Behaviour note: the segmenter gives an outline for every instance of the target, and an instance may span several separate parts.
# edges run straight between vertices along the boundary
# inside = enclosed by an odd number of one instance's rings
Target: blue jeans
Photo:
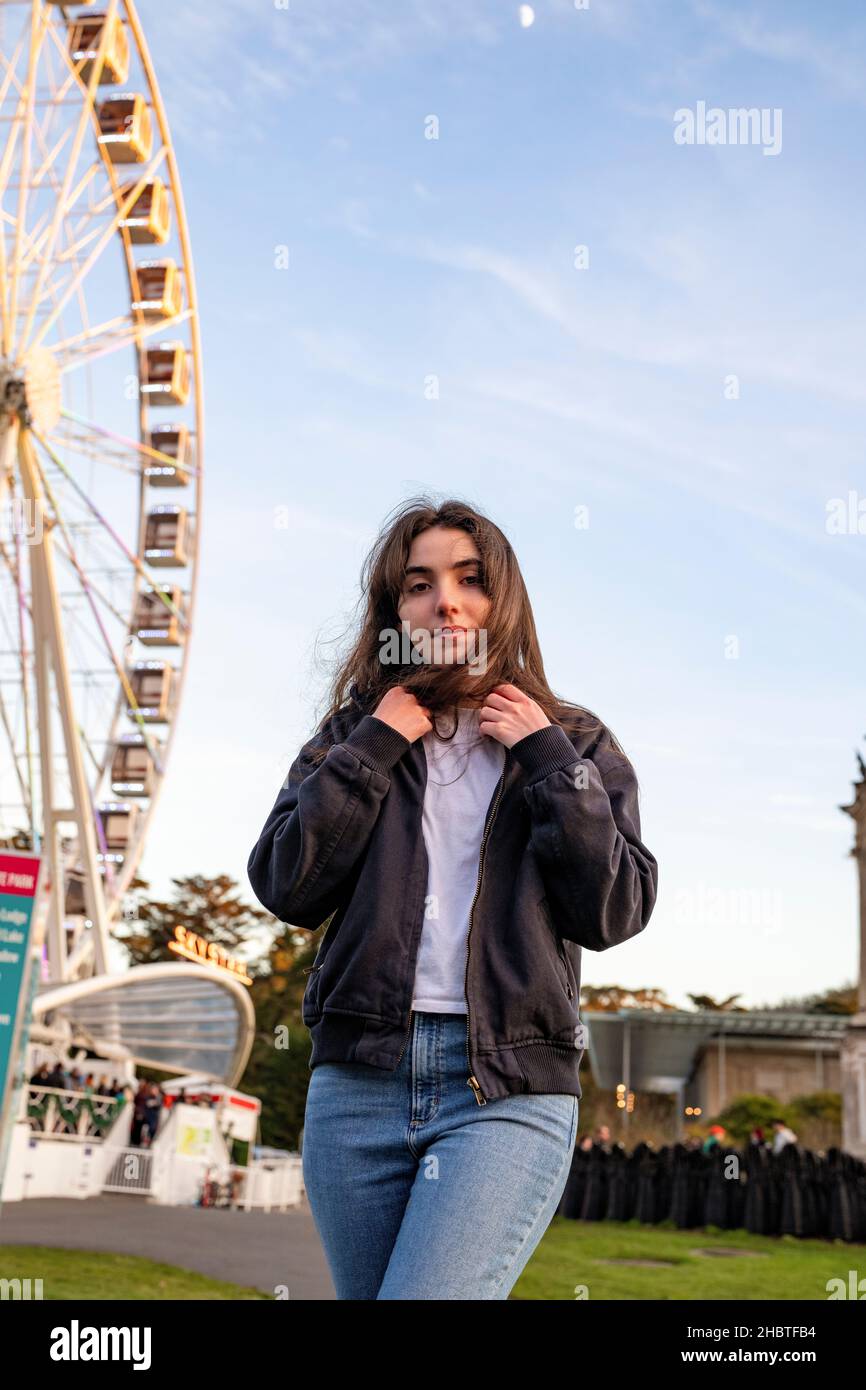
[[[579,1100],[573,1094],[514,1094],[478,1105],[468,1081],[465,1015],[414,1012],[407,1046],[394,1073],[356,1062],[321,1063],[311,1072],[302,1141],[302,1177],[339,1300],[505,1300],[556,1212],[568,1178],[576,1136]]]

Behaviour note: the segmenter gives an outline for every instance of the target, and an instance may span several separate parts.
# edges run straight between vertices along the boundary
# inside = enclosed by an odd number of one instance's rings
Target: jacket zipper
[[[337,908],[327,920],[327,925],[324,933],[319,943],[316,955],[313,963],[309,966],[302,969],[302,975],[309,975],[323,967],[324,961],[322,954],[322,950],[331,925],[337,913],[341,909]]]
[[[412,1028],[413,1016],[413,1012],[410,1007],[409,1020],[409,1025],[396,1063],[395,1070],[398,1068],[410,1036]]]
[[[568,961],[564,945],[553,923],[548,903],[543,900],[543,910],[549,926],[555,937],[557,954],[563,966],[565,977],[565,985],[568,998],[573,999],[574,995],[570,981]]]
[[[559,945],[557,945],[557,950],[560,960],[562,961],[566,976],[565,981],[568,999],[573,999],[573,992],[569,976],[569,968],[564,946],[560,949]]]
[[[489,812],[488,819],[484,829],[479,854],[479,866],[475,892],[471,906],[467,939],[467,948],[464,990],[467,1006],[466,1047],[469,1075],[467,1083],[472,1089],[478,1105],[486,1105],[487,1101],[477,1079],[472,1073],[472,1064],[469,1046],[470,1034],[470,1017],[468,992],[469,948],[475,906],[479,893],[483,868],[483,861],[486,844],[498,806],[504,784],[510,750],[506,750],[506,764],[501,775],[495,798]]]

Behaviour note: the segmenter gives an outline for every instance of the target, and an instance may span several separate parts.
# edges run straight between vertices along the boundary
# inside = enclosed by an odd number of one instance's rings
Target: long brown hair
[[[570,733],[600,733],[604,727],[594,712],[557,697],[547,682],[530,601],[516,557],[507,537],[494,522],[466,502],[452,498],[436,504],[427,494],[406,499],[390,513],[362,566],[360,601],[366,606],[354,643],[331,681],[329,706],[316,731],[322,733],[334,715],[372,713],[387,690],[397,684],[414,693],[419,702],[430,710],[436,732],[436,715],[449,710],[456,727],[456,705],[481,704],[497,684],[510,683],[535,700],[552,723],[559,723]],[[465,663],[444,665],[381,663],[382,631],[400,633],[398,610],[413,539],[431,527],[462,529],[473,539],[479,551],[481,584],[491,603],[486,622],[486,670],[474,676]],[[312,751],[311,758],[315,764],[327,754],[327,743]],[[627,756],[609,729],[613,750]]]

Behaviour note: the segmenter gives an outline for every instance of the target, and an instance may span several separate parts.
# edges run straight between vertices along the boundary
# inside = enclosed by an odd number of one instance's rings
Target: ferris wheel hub
[[[60,372],[54,353],[48,348],[40,346],[27,351],[19,361],[0,360],[0,403],[4,412],[16,413],[25,425],[33,425],[41,434],[53,430],[59,421],[61,412],[61,391]]]

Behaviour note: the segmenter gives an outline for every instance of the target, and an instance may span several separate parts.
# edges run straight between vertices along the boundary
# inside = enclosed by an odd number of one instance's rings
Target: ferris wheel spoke
[[[98,597],[103,605],[120,624],[125,628],[129,619],[117,609],[91,578],[88,581],[90,591]],[[55,546],[58,553],[66,560],[77,576],[81,576],[81,569],[74,553],[59,542],[55,540]]]
[[[54,517],[66,541],[65,558],[69,561],[91,608],[94,619],[103,640],[104,650],[110,659],[126,696],[129,707],[141,733],[144,743],[150,754],[156,771],[160,773],[164,771],[157,746],[150,737],[141,713],[141,709],[122,662],[118,656],[93,599],[95,587],[85,574],[83,568],[76,555],[67,524],[64,520],[54,494],[35,453],[33,457],[53,510]],[[126,628],[126,620],[106,599],[106,605]]]
[[[31,340],[23,339],[23,347],[39,347],[48,330],[52,327],[60,312],[76,289],[91,270],[121,222],[126,217],[144,188],[167,156],[166,146],[162,146],[146,167],[136,183],[118,206],[114,215],[99,237],[97,244],[92,253],[65,287],[58,303]],[[35,299],[31,306],[31,318],[35,303]]]
[[[10,63],[0,51],[0,59],[6,70],[6,77],[0,89],[0,104],[4,101],[10,84],[14,84],[22,100],[19,110],[26,105],[26,90],[15,73],[26,33],[26,27],[24,36]],[[75,78],[71,72],[61,88],[54,90],[52,100],[46,103],[45,119],[42,126],[34,120],[35,128],[41,131],[44,140],[48,135],[51,126],[64,103],[66,94]],[[49,15],[46,31],[56,44],[60,44]],[[45,47],[44,56],[51,73],[53,89],[53,66],[50,61],[50,50]],[[20,113],[11,116],[10,124],[14,127],[21,121]],[[38,170],[30,187],[38,185],[43,172]],[[72,130],[68,130],[60,138],[64,144]]]
[[[149,736],[138,703],[122,662],[119,658],[93,598],[90,583],[78,559],[65,521],[44,471],[34,450],[33,458],[53,511],[53,519],[59,526],[66,541],[67,555],[80,583],[103,641],[105,652],[112,663],[149,751],[156,762],[158,771],[162,771],[155,746]]]
[[[83,623],[73,620],[67,624],[67,636],[71,660],[77,654],[76,639],[80,637],[97,646],[99,655],[103,655],[102,645],[88,627]],[[101,772],[102,762],[93,745],[93,741],[83,721],[86,717],[87,711],[82,707],[82,720],[76,719],[76,725],[82,746],[90,761],[94,774]],[[76,676],[81,669],[89,672],[92,668],[85,666],[78,667],[73,662],[70,666],[70,678]],[[85,686],[85,691],[88,696],[92,691]],[[108,727],[103,717],[103,726]]]
[[[72,234],[78,238],[67,251],[58,254],[57,261],[61,262],[88,245],[99,233],[100,227],[98,219],[116,207],[118,192],[117,187],[111,183],[104,165],[99,161],[94,161],[88,168],[70,201],[70,211],[83,193],[85,180],[90,183],[97,174],[102,173],[108,182],[107,193],[85,208],[78,210],[77,221]],[[87,231],[86,235],[82,235],[83,230],[92,222],[97,222],[96,226]]]
[[[126,544],[99,509],[95,506],[57,454],[35,428],[31,427],[30,432],[64,475],[126,557],[154,589],[170,612],[185,626],[188,621],[172,601],[162,594],[158,580],[149,568]]]
[[[139,478],[141,472],[140,463],[131,461],[131,451],[120,447],[112,449],[91,435],[70,430],[56,429],[45,434],[46,441],[56,448],[62,448],[67,455],[74,454],[126,474],[131,477]]]
[[[61,412],[62,420],[83,424],[90,432],[90,441],[96,445],[100,440],[109,439],[125,445],[136,455],[141,455],[141,461],[151,460],[173,466],[177,465],[177,458],[155,447],[108,429],[64,407]],[[194,464],[185,461],[184,470],[193,475],[199,475],[201,470]],[[140,472],[140,463],[135,466],[135,472]]]
[[[14,767],[22,799],[22,803],[30,815],[31,807],[31,791],[24,780],[21,770],[22,759],[14,756],[15,741],[13,729],[0,688],[0,722],[5,732],[10,749],[13,753],[11,763]],[[79,723],[78,731],[85,751],[95,772],[100,771],[101,765],[85,728]],[[14,642],[3,617],[3,623],[11,651]],[[85,627],[81,627],[81,634],[94,642],[93,634]],[[58,553],[65,554],[63,548],[55,543]],[[28,614],[33,612],[28,603]],[[71,629],[67,629],[71,640]]]
[[[9,553],[5,543],[0,538],[0,557],[5,563],[15,586],[18,587],[18,563],[16,558]],[[27,605],[28,613],[32,615],[29,603]]]
[[[46,433],[46,439],[54,448],[61,448],[68,454],[75,454],[106,465],[138,479],[141,473],[141,466],[132,449],[121,443],[115,446],[109,444],[90,431],[79,430],[70,425],[64,425]]]
[[[102,28],[99,44],[86,90],[86,99],[82,103],[69,158],[54,213],[49,243],[46,249],[46,259],[41,263],[28,316],[23,329],[21,340],[22,345],[26,345],[32,327],[33,317],[43,284],[46,265],[53,255],[61,222],[65,216],[70,187],[92,111],[111,23],[117,10],[117,0],[108,0],[105,23]],[[30,101],[32,107],[32,91],[29,91]],[[39,334],[44,333],[45,324]],[[42,340],[38,336],[36,345]]]
[[[162,334],[168,329],[189,319],[193,311],[186,309],[178,314],[149,324],[145,327],[137,322],[123,321],[123,329],[111,332],[112,325],[102,325],[87,332],[77,335],[80,345],[75,351],[63,352],[63,344],[52,345],[52,349],[58,357],[61,373],[66,373],[90,362],[157,334]],[[99,340],[98,334],[103,334],[103,342]],[[77,340],[71,338],[70,343]]]
[[[21,175],[16,219],[14,260],[11,290],[10,324],[12,339],[10,346],[14,347],[16,331],[19,284],[22,271],[21,260],[23,235],[26,222],[26,210],[31,159],[36,77],[38,59],[49,18],[47,10],[39,14],[39,23],[31,25],[26,88],[22,96],[24,108],[24,128],[22,134]]]
[[[47,172],[54,190],[58,191],[59,187],[54,168],[59,150],[71,135],[71,127],[63,133],[54,149],[49,151],[47,138],[51,120],[58,109],[56,104],[48,110],[44,127],[34,120],[33,129],[44,157],[43,163],[30,183],[30,191],[38,190]],[[48,234],[48,228],[42,231],[49,218],[46,212],[28,237],[22,256],[21,274],[29,272],[33,260],[37,258]],[[99,170],[105,173],[100,161],[94,161],[86,170],[68,202],[70,207],[74,206]],[[75,259],[80,240],[81,227],[87,223],[90,212],[86,212],[75,231],[65,230],[71,246],[57,254],[59,260]],[[56,302],[56,288],[52,283],[49,293],[40,295],[36,308],[49,297]],[[14,68],[10,70],[23,101],[24,93],[20,83],[14,75]],[[4,211],[4,219],[17,226],[17,219]],[[4,172],[0,172],[0,186],[5,182],[6,157],[4,158]],[[5,266],[5,239],[0,246],[0,252]],[[52,25],[50,32],[57,41]],[[94,233],[83,240],[89,241]],[[109,194],[106,206],[113,195]],[[5,304],[5,288],[4,284],[4,308]]]
[[[41,146],[44,155],[43,162],[32,175],[29,188],[31,192],[40,188],[46,176],[50,174],[64,146],[71,136],[71,129],[68,128],[60,134],[54,147],[49,149],[47,143],[48,130],[46,122],[43,126],[34,121],[34,131]]]
[[[41,232],[38,227],[30,234],[22,267],[23,271],[29,271],[32,264],[37,261],[41,264],[48,259],[47,246],[51,228],[46,226]],[[84,246],[98,234],[98,226],[85,238],[79,237],[80,229],[87,217],[80,219],[78,228],[68,229],[67,234],[78,238],[65,249],[56,252],[53,265],[58,266],[70,259],[74,259]],[[98,166],[90,165],[68,201],[67,216],[71,214],[76,202],[99,171]],[[56,180],[51,177],[52,186],[56,188]],[[42,293],[39,302],[43,301],[47,296]]]
[[[81,74],[87,59],[84,55],[77,63],[73,63],[69,53],[62,43],[55,22],[50,22],[48,32],[50,37],[58,51],[63,67],[64,76],[62,84],[58,87],[54,87],[54,72],[50,49],[46,48],[45,53],[46,66],[51,74],[53,94],[52,118],[64,103],[69,92],[76,89],[85,90]]]
[[[31,831],[34,824],[34,816],[32,794],[32,773],[30,785],[25,781],[21,767],[21,761],[14,756],[15,744],[14,731],[6,709],[6,705],[0,686],[0,721],[4,727],[12,756],[12,761]],[[19,614],[23,603],[24,611],[32,623],[32,606],[24,590],[20,555],[11,556],[3,542],[1,553],[7,565],[19,603]],[[14,639],[8,625],[5,613],[0,609],[10,651],[18,648],[22,626],[19,624],[19,640]],[[22,689],[24,679],[22,673]]]
[[[19,40],[9,59],[0,49],[0,62],[5,70],[5,75],[0,85],[0,110],[5,102],[10,85],[14,79],[15,69],[23,51],[28,36],[30,23],[30,16],[25,16]],[[15,115],[10,119],[15,120]]]
[[[24,587],[24,570],[20,531],[15,527],[14,537],[18,632],[18,650],[20,654],[20,676],[22,699],[22,710],[25,742],[24,749],[25,766],[27,771],[27,803],[31,834],[35,833],[34,807],[35,803],[34,787],[32,698],[29,676],[29,663],[27,651],[27,627],[25,621],[25,613],[28,607]],[[20,449],[22,431],[16,426],[14,430],[14,441]]]
[[[36,224],[28,237],[25,245],[22,249],[21,258],[21,271],[22,275],[26,274],[29,270],[31,262],[39,252],[33,251],[34,247],[38,248],[39,242],[43,233],[47,234],[48,213],[45,212]]]
[[[46,151],[44,160],[34,175],[32,187],[37,189],[55,165],[63,148],[71,136],[71,130],[68,128],[60,134],[53,148]],[[39,133],[43,144],[48,133],[46,125],[46,129],[40,129]]]
[[[96,214],[89,210],[78,218],[78,222],[71,230],[71,236],[75,239],[70,241],[69,246],[55,255],[55,263],[57,267],[64,268],[67,261],[76,259],[97,239],[104,227],[96,219]]]
[[[52,343],[52,351],[73,361],[75,354],[72,350],[92,345],[98,349],[102,345],[113,351],[114,340],[122,336],[124,343],[128,340],[125,335],[136,326],[127,315],[122,315],[80,332],[66,339]]]
[[[0,238],[0,306],[2,306],[3,344],[4,353],[11,351],[11,336],[9,312],[7,273],[6,238],[4,230]],[[19,134],[23,125],[22,115],[27,104],[19,99],[19,105],[10,123],[10,128],[0,165],[0,187],[5,188],[12,163]],[[17,64],[24,50],[29,28],[29,19],[25,19],[21,37],[9,62],[1,53],[0,58],[7,69],[0,87],[0,110],[4,106]]]
[[[19,761],[14,755],[15,742],[13,729],[8,715],[4,698],[0,689],[0,723],[3,727],[10,748],[13,754],[11,762],[14,766],[23,804],[25,808],[29,819],[32,825],[33,819],[33,808],[29,789],[23,777]]]

